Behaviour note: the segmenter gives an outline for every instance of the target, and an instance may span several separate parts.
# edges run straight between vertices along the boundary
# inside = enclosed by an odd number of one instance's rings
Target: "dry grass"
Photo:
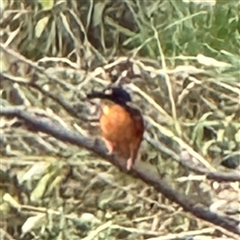
[[[85,93],[97,88],[101,89],[111,82],[119,82],[132,94],[134,102],[140,107],[145,118],[146,127],[145,138],[141,151],[141,161],[147,162],[159,170],[160,177],[165,180],[176,190],[183,193],[198,204],[206,205],[210,210],[239,220],[239,182],[219,182],[205,178],[198,170],[202,169],[213,172],[239,174],[236,170],[230,170],[220,165],[238,165],[240,141],[240,91],[239,54],[240,44],[239,13],[240,5],[238,1],[222,2],[213,6],[208,3],[196,4],[179,1],[75,1],[71,0],[65,1],[10,1],[4,0],[0,9],[2,16],[0,20],[1,36],[1,60],[0,92],[2,107],[21,106],[36,113],[41,117],[48,118],[86,136],[96,134],[97,128],[92,126],[86,119],[95,114],[95,107],[84,101]],[[110,239],[188,239],[233,239],[237,237],[232,233],[191,216],[148,185],[136,180],[85,150],[60,141],[46,134],[36,132],[17,118],[0,117],[1,135],[1,199],[0,206],[2,219],[0,227],[2,239],[48,239]]]

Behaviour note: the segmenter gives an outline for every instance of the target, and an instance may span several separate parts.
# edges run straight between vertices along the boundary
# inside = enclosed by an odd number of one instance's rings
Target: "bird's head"
[[[126,104],[127,102],[131,102],[132,100],[130,94],[125,90],[121,87],[113,87],[109,89],[109,94],[108,94],[111,99],[110,100],[119,104]]]
[[[121,87],[108,87],[108,88],[103,91],[104,92],[93,91],[92,93],[88,94],[87,93],[87,98],[91,99],[96,98],[104,99],[109,100],[115,103],[122,105],[126,105],[127,103],[132,101],[130,94],[125,90]]]

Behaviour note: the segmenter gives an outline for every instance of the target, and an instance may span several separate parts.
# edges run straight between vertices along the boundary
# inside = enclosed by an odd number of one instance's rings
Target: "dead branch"
[[[163,152],[169,156],[180,164],[185,168],[197,174],[205,175],[207,179],[212,180],[219,182],[229,182],[240,181],[240,175],[237,171],[228,173],[228,172],[211,171],[204,166],[200,165],[198,161],[196,160],[189,154],[186,156],[180,155],[166,147],[163,143],[159,143],[158,141],[154,140],[146,133],[144,137],[158,152]],[[24,81],[24,79],[19,77],[15,77],[5,73],[0,73],[0,77],[5,80],[31,87],[37,90],[46,96],[50,98],[60,105],[67,113],[74,117],[82,120],[83,121],[87,121],[89,120],[80,114],[66,101],[61,96],[57,95],[45,90],[40,86],[36,83],[32,82]],[[146,120],[150,119],[148,117]]]
[[[127,173],[136,178],[140,179],[147,184],[153,186],[155,190],[162,194],[170,200],[180,205],[184,210],[184,211],[192,213],[196,217],[209,222],[217,226],[219,226],[227,230],[236,234],[240,235],[239,221],[233,219],[228,217],[224,217],[211,211],[188,199],[188,197],[172,189],[167,183],[160,179],[155,168],[144,163],[140,163],[136,165],[128,172],[126,170],[124,162],[114,156],[109,156],[106,151],[103,144],[100,140],[82,136],[81,134],[77,133],[65,128],[59,124],[56,124],[47,119],[43,119],[40,117],[38,117],[33,113],[27,111],[22,108],[12,107],[1,107],[0,112],[0,116],[13,117],[17,117],[23,120],[30,129],[35,132],[43,132],[52,136],[62,141],[70,143],[76,145],[80,147],[85,148],[119,168],[123,172]]]

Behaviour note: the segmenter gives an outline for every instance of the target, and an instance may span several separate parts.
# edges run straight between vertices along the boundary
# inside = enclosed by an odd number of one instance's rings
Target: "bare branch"
[[[60,125],[54,123],[49,120],[38,117],[33,113],[28,112],[21,108],[11,107],[1,107],[0,112],[0,116],[5,116],[9,117],[11,116],[20,118],[25,121],[26,124],[31,126],[32,131],[38,131],[46,133],[62,141],[67,142],[87,149],[102,158],[116,166],[122,171],[136,178],[140,179],[144,182],[154,187],[156,191],[162,194],[170,200],[178,204],[187,212],[191,213],[198,218],[202,219],[236,234],[240,235],[240,228],[239,226],[240,222],[234,219],[227,217],[222,216],[211,211],[195,203],[188,199],[188,197],[178,192],[173,190],[167,183],[160,179],[157,173],[157,170],[151,166],[145,163],[140,163],[136,165],[128,172],[126,170],[124,161],[122,161],[114,156],[109,156],[102,142],[97,139],[86,137],[67,129]]]
[[[207,168],[200,164],[196,157],[197,156],[201,157],[200,155],[196,155],[197,153],[194,156],[189,154],[178,154],[165,146],[164,144],[152,139],[146,132],[144,137],[158,152],[163,152],[169,156],[180,164],[187,169],[195,173],[204,175],[207,179],[212,180],[219,182],[224,182],[222,181],[229,182],[240,181],[240,174],[236,171],[227,172],[211,171]],[[4,79],[9,81],[18,83],[20,84],[29,86],[39,91],[46,96],[52,99],[62,107],[67,112],[72,116],[82,120],[83,121],[88,121],[88,119],[77,112],[65,99],[60,96],[46,90],[37,84],[33,82],[29,82],[20,77],[16,77],[5,73],[0,73],[0,76]],[[153,125],[153,120],[148,117],[145,117],[145,120],[150,122]],[[163,129],[159,124],[155,123],[154,122],[155,126],[156,124]],[[186,144],[182,146],[187,146]]]

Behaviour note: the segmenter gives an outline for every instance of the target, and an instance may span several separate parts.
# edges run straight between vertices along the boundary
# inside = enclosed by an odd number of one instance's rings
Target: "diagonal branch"
[[[97,139],[82,136],[82,135],[65,128],[62,126],[54,123],[47,119],[42,119],[34,114],[26,111],[22,108],[10,107],[0,107],[0,116],[5,116],[9,117],[11,116],[20,118],[26,122],[26,124],[30,125],[32,130],[46,133],[62,141],[70,143],[87,149],[92,152],[96,154],[107,161],[118,167],[121,171],[126,172],[125,163],[117,158],[113,156],[109,156],[106,151],[102,142]],[[188,199],[188,197],[175,191],[165,182],[160,179],[156,171],[153,167],[148,165],[144,163],[139,163],[131,169],[128,173],[134,177],[140,179],[144,182],[154,187],[156,191],[163,194],[166,197],[172,201],[178,204],[182,207],[184,211],[192,213],[196,217],[209,222],[213,224],[221,227],[227,230],[236,234],[240,235],[239,221],[226,217],[222,216],[211,211]]]
[[[145,138],[157,151],[162,152],[163,152],[175,160],[185,168],[195,173],[200,175],[204,175],[207,179],[212,180],[219,182],[233,182],[237,181],[240,182],[240,175],[238,171],[224,172],[215,171],[211,171],[204,167],[199,166],[199,164],[195,164],[193,163],[195,162],[190,160],[194,157],[188,155],[191,155],[189,154],[183,154],[183,150],[179,155],[170,149],[165,145],[151,138],[149,135],[145,134]]]
[[[226,181],[230,182],[235,181],[240,181],[240,174],[237,172],[220,172],[211,170],[212,166],[203,158],[189,147],[181,138],[177,138],[177,142],[180,143],[180,146],[187,149],[191,155],[187,156],[180,156],[175,152],[171,150],[164,146],[164,144],[154,140],[145,134],[145,139],[156,149],[160,152],[163,152],[189,170],[194,172],[198,174],[205,175],[207,179],[217,181],[219,182]],[[26,80],[24,78],[13,76],[4,72],[0,74],[0,78],[13,82],[27,86],[31,87],[39,91],[46,96],[52,99],[68,112],[71,116],[76,117],[81,120],[85,122],[89,120],[85,118],[74,109],[69,103],[65,101],[62,97],[45,90],[39,85],[35,82]],[[13,57],[26,64],[33,69],[42,74],[47,78],[60,84],[65,86],[72,91],[76,90],[73,86],[69,84],[66,86],[66,82],[62,82],[55,76],[50,74],[43,68],[39,66],[34,62],[29,59],[27,59],[22,55],[8,48],[2,43],[0,43],[0,49]],[[167,113],[147,95],[134,85],[130,85],[133,90],[138,92],[159,111],[163,113],[165,117]],[[145,120],[155,127],[161,132],[167,132],[166,136],[170,138],[173,137],[172,133],[158,124],[149,117],[145,118]],[[189,160],[189,158],[193,158],[197,159],[197,162],[203,163],[206,167],[202,167],[199,165],[192,164]],[[105,66],[106,70],[119,62],[115,62]],[[117,61],[124,61],[124,58],[121,58]],[[97,71],[92,75],[97,76]]]
[[[240,181],[240,174],[236,171],[227,172],[211,171],[205,167],[202,167],[198,164],[192,164],[192,162],[198,162],[198,160],[194,161],[191,161],[192,156],[189,153],[188,156],[182,156],[170,149],[163,143],[155,140],[150,137],[149,134],[145,133],[144,138],[147,142],[151,144],[157,151],[162,152],[166,154],[187,169],[198,174],[206,176],[207,179],[216,181],[221,182],[226,181],[224,182],[229,182]],[[94,121],[94,119],[90,119],[83,116],[76,111],[73,106],[66,101],[61,96],[45,90],[40,86],[38,84],[26,81],[22,78],[9,75],[5,73],[0,73],[0,77],[11,82],[15,83],[15,82],[22,85],[31,87],[39,91],[46,96],[52,99],[62,107],[68,114],[85,122],[88,121]],[[147,121],[151,118],[148,117],[144,119]]]

